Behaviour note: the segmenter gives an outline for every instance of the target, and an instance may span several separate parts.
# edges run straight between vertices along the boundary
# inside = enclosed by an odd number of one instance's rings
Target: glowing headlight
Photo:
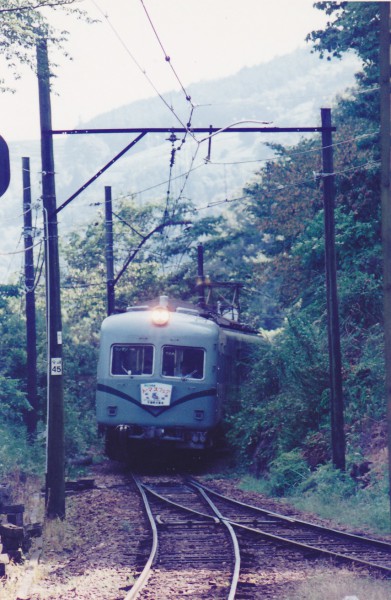
[[[163,307],[159,306],[152,310],[152,320],[155,325],[157,325],[162,326],[167,324],[169,320],[169,310],[165,307]]]

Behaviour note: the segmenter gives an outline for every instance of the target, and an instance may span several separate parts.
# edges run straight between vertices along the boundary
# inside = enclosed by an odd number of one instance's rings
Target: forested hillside
[[[379,134],[378,3],[344,3],[322,2],[317,6],[331,15],[327,30],[309,33],[319,60],[335,62],[350,48],[362,59],[363,69],[357,74],[355,88],[336,102],[332,118],[337,129],[333,139],[337,195],[335,217],[348,474],[338,474],[331,468],[330,411],[324,258],[323,188],[320,140],[312,136],[287,144],[272,142],[269,147],[271,159],[261,163],[235,201],[230,201],[221,213],[205,213],[185,195],[167,199],[164,229],[140,247],[140,235],[147,236],[162,223],[162,203],[140,204],[131,193],[122,195],[115,212],[115,266],[117,274],[131,251],[135,255],[116,289],[117,309],[162,292],[188,299],[195,298],[196,244],[204,244],[206,271],[216,279],[244,282],[242,299],[243,319],[264,331],[267,341],[251,370],[250,379],[239,397],[234,397],[226,412],[226,436],[237,465],[267,482],[273,494],[310,494],[332,481],[335,490],[350,497],[379,491],[381,510],[386,502],[384,471],[384,386],[379,169]],[[64,343],[66,371],[66,443],[68,459],[87,452],[96,452],[99,445],[94,422],[95,376],[99,326],[105,312],[104,222],[95,219],[82,230],[78,227],[62,242],[63,274]],[[25,353],[15,341],[24,339],[23,295],[18,287],[3,289],[1,300],[1,356],[0,385],[3,446],[0,457],[0,472],[4,472],[16,439],[22,455],[29,454],[19,440],[24,440],[23,415],[28,408],[25,398]],[[45,403],[45,349],[39,347],[40,431],[44,429]],[[37,287],[40,340],[44,340],[44,296],[41,281]],[[33,448],[39,453],[43,441],[38,437]],[[266,116],[272,118],[272,103]]]

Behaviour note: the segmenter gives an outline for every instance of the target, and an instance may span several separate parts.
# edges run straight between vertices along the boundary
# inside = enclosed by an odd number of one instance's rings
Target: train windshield
[[[153,371],[153,345],[134,345],[124,344],[122,345],[113,345],[112,351],[111,375],[151,375]]]
[[[204,379],[204,357],[205,353],[204,349],[200,348],[177,346],[163,346],[162,365],[162,376],[196,379]]]

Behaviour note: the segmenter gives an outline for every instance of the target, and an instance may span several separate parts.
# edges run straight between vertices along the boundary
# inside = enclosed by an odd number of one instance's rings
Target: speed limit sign
[[[62,358],[52,358],[51,361],[51,375],[58,376],[58,375],[62,375]]]

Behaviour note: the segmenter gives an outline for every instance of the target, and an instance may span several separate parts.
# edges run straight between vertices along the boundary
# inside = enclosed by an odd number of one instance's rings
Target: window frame
[[[149,377],[153,376],[154,372],[155,364],[155,355],[156,353],[154,344],[149,343],[115,343],[111,345],[110,358],[110,376],[115,377]],[[113,372],[114,358],[114,349],[119,347],[120,348],[144,348],[144,351],[147,347],[152,349],[151,373],[130,373],[126,372],[122,373],[117,373]],[[144,358],[144,364],[145,362],[145,356]]]
[[[199,382],[205,380],[206,373],[206,355],[207,353],[204,347],[196,346],[188,346],[172,344],[164,344],[161,348],[161,355],[160,376],[165,379],[173,379],[195,381]],[[183,359],[183,351],[189,351],[194,350],[202,352],[202,377],[191,377],[185,373],[181,374],[175,374],[178,367],[178,365],[174,365],[174,373],[171,375],[164,374],[165,354],[165,350],[169,348],[182,351],[182,361]]]

